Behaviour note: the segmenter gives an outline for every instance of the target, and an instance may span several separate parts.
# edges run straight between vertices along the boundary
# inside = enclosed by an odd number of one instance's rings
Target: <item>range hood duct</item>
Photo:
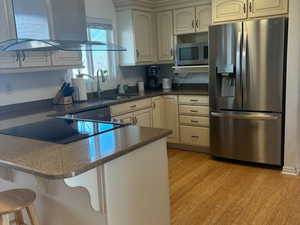
[[[5,40],[0,43],[0,50],[5,51],[49,51],[53,50],[76,51],[126,51],[126,49],[114,44],[110,43],[94,42],[88,41],[85,5],[84,0],[10,0],[13,13],[13,18],[15,23],[16,35],[15,39]]]

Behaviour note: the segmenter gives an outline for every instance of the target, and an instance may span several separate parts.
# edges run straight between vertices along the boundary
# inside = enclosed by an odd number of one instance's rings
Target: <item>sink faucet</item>
[[[100,98],[101,96],[101,91],[100,80],[100,76],[101,74],[101,79],[102,83],[105,83],[106,80],[104,75],[105,73],[106,72],[101,69],[98,69],[97,72],[97,97]]]

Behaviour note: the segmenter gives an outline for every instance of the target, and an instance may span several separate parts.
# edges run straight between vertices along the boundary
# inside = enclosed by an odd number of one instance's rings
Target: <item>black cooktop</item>
[[[11,128],[3,130],[0,130],[0,134],[26,138],[61,144],[66,144],[83,139],[99,134],[107,132],[118,128],[122,126],[122,125],[110,123],[91,121],[81,120],[67,119],[63,119],[57,118],[25,125]]]

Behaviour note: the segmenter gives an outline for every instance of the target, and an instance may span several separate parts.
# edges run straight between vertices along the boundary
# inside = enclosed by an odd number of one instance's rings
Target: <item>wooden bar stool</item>
[[[10,225],[9,216],[9,214],[14,214],[15,216],[15,221],[16,225],[25,225],[22,213],[22,209],[26,209],[29,218],[31,223],[31,225],[39,225],[35,209],[33,206],[33,204],[36,198],[36,194],[33,191],[24,189],[14,189],[16,190],[11,190],[3,192],[0,192],[0,225]]]

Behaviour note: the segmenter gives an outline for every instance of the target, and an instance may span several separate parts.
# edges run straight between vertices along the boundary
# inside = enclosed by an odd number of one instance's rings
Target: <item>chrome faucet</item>
[[[101,74],[101,79],[102,83],[105,83],[106,80],[104,75],[105,73],[105,71],[101,69],[98,69],[97,72],[97,97],[100,98],[101,96],[101,90],[100,81],[100,77],[99,77]]]

